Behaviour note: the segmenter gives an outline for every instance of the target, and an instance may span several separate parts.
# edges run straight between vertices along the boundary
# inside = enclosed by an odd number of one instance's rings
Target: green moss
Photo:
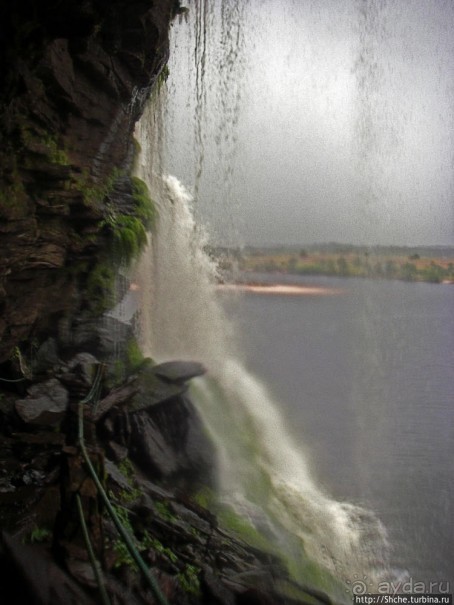
[[[154,223],[156,216],[154,205],[150,198],[145,184],[139,179],[133,177],[132,182],[134,208],[128,209],[129,213],[119,213],[109,202],[104,205],[104,220],[100,222],[99,227],[103,231],[102,237],[107,238],[107,255],[91,269],[85,283],[89,309],[95,315],[100,315],[112,307],[115,302],[115,275],[119,266],[127,267],[137,258],[147,243],[147,231]],[[82,192],[86,204],[101,203],[106,197],[113,187],[120,174],[119,170],[113,170],[110,176],[103,184],[93,185],[86,171],[76,182],[76,187]],[[136,341],[132,341],[127,344],[126,356],[123,364],[115,368],[119,378],[123,378],[126,372],[138,369],[144,360]],[[91,236],[100,239],[102,234],[97,233]]]
[[[136,487],[135,472],[136,472],[133,464],[129,458],[126,458],[118,463],[118,469],[126,479],[130,487],[128,490],[119,490],[115,496],[112,491],[111,493],[112,497],[117,499],[122,504],[128,504],[140,498],[142,492]]]
[[[86,284],[87,299],[91,310],[95,315],[99,315],[108,310],[113,305],[114,301],[115,273],[111,265],[106,261],[100,261],[91,271],[88,276]]]
[[[157,213],[155,205],[149,194],[147,186],[144,181],[143,181],[137,177],[132,177],[133,198],[135,205],[135,216],[140,219],[147,231],[150,230],[154,227],[156,221]]]
[[[154,506],[159,515],[162,519],[170,522],[175,521],[177,520],[176,516],[173,514],[168,503],[163,501],[159,501],[154,503]]]
[[[134,482],[135,472],[134,466],[130,459],[127,457],[118,464],[118,468],[127,480],[130,485],[133,485]]]
[[[129,504],[139,499],[141,495],[141,491],[137,488],[132,488],[128,490],[120,490],[118,494],[118,498],[122,504]]]
[[[150,231],[155,223],[157,213],[153,202],[150,197],[145,183],[136,177],[131,178],[133,207],[126,213],[121,213],[110,204],[106,204],[104,220],[102,226],[106,228],[109,234],[111,243],[111,253],[114,263],[125,266],[130,265],[139,255],[147,243],[147,231]],[[92,190],[85,194],[91,199],[105,196],[106,192],[101,195],[98,190],[95,195]]]
[[[326,591],[330,590],[334,579],[328,571],[323,569],[319,565],[312,561],[307,557],[302,549],[299,549],[299,553],[292,557],[286,557],[285,559],[286,565],[290,575],[295,581],[309,585]]]
[[[113,548],[116,555],[116,560],[114,564],[114,568],[118,568],[125,565],[137,571],[139,570],[125,543],[120,539],[118,539],[113,542]],[[112,506],[117,516],[121,522],[125,530],[132,536],[134,536],[134,532],[129,518],[129,514],[128,510],[118,504],[112,503]]]
[[[215,494],[211,489],[204,487],[193,497],[199,505],[209,509],[216,514],[220,526],[231,533],[237,538],[253,547],[277,557],[281,560],[283,567],[287,569],[290,577],[297,583],[315,587],[329,594],[342,594],[342,584],[332,574],[307,556],[303,542],[298,538],[283,531],[282,537],[285,538],[286,546],[284,550],[276,544],[273,539],[268,537],[262,533],[246,518],[237,513],[232,507],[224,505],[218,503]]]
[[[277,550],[273,543],[263,535],[246,519],[238,514],[230,507],[223,506],[217,513],[219,522],[223,527],[231,532],[248,544],[266,552],[277,554]]]
[[[129,512],[126,508],[114,503],[112,505],[123,526],[133,539],[139,552],[148,551],[152,549],[171,564],[178,563],[178,556],[168,547],[164,545],[161,541],[154,537],[147,531],[140,532],[140,534],[135,533],[129,516]],[[117,539],[111,544],[116,555],[116,559],[114,564],[114,568],[126,566],[137,572],[138,568],[127,547],[121,539]],[[191,586],[195,586],[191,580],[193,574],[189,573],[186,579]]]
[[[70,163],[67,153],[61,148],[57,145],[56,139],[49,134],[45,135],[42,140],[42,141],[46,148],[47,148],[49,160],[54,164],[63,165],[69,165]]]
[[[116,182],[122,174],[122,169],[114,168],[108,176],[101,182],[95,182],[87,169],[83,170],[81,175],[75,179],[75,185],[77,190],[82,194],[85,204],[88,206],[100,205],[113,189]]]
[[[127,344],[126,352],[127,364],[130,371],[133,372],[139,369],[142,365],[145,359],[141,350],[136,340],[132,338]]]
[[[187,593],[196,596],[200,596],[201,592],[200,582],[199,578],[200,572],[200,568],[192,565],[187,564],[184,569],[183,572],[179,573],[177,577],[179,583],[182,589]]]
[[[169,548],[165,546],[157,539],[152,537],[145,531],[143,539],[143,544],[147,547],[151,547],[162,556],[166,558],[172,563],[176,563],[178,560],[178,556]]]
[[[129,215],[121,215],[116,218],[115,228],[113,232],[113,251],[115,256],[121,264],[129,265],[133,259],[137,258],[139,254],[147,242],[147,234],[144,225],[140,219]]]
[[[32,131],[28,122],[24,122],[20,127],[21,138],[23,143],[27,150],[37,154],[46,156],[50,163],[54,164],[68,166],[70,163],[67,153],[57,142],[57,137],[41,128],[33,127]]]

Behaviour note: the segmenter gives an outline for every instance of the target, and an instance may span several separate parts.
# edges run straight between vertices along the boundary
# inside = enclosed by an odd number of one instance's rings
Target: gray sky
[[[203,167],[197,190],[196,212],[218,243],[270,244],[330,241],[389,244],[454,244],[454,35],[454,3],[449,0],[241,0],[213,0],[209,14],[203,15],[203,2],[189,2],[190,20],[175,25],[167,103],[166,168],[194,192],[198,162]]]

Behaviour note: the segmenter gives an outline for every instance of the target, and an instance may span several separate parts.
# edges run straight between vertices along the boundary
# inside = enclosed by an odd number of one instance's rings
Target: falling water
[[[193,392],[194,400],[219,450],[220,458],[219,497],[247,516],[259,527],[267,526],[267,534],[275,540],[286,555],[301,560],[295,552],[295,540],[310,558],[340,578],[366,577],[371,585],[383,578],[386,571],[387,542],[384,529],[372,513],[354,505],[334,501],[317,486],[312,477],[302,449],[293,442],[279,413],[277,403],[273,401],[265,385],[248,371],[238,351],[234,327],[226,317],[215,292],[216,267],[204,251],[204,234],[198,229],[191,212],[191,197],[175,177],[164,177],[159,192],[154,191],[159,207],[159,226],[148,256],[143,259],[139,279],[143,289],[152,284],[152,300],[145,301],[144,312],[152,311],[143,348],[156,360],[193,359],[203,362],[208,369],[208,378],[198,380]],[[146,148],[146,140],[141,138],[142,147]]]
[[[236,163],[237,141],[246,73],[245,33],[243,26],[247,4],[239,0],[221,0],[214,2],[195,0],[190,5],[188,22],[175,25],[172,34],[173,51],[169,64],[170,75],[167,85],[164,121],[162,125],[162,161],[166,171],[176,175],[190,187],[196,202],[194,209],[197,220],[203,215],[204,223],[210,224],[210,234],[221,240],[236,240],[237,226],[233,221],[239,202],[232,189],[234,178],[238,179],[241,169]],[[220,200],[227,200],[227,205],[221,204]]]
[[[147,181],[158,206],[159,226],[136,274],[142,293],[142,345],[146,353],[158,361],[178,358],[202,361],[208,369],[208,378],[198,380],[193,392],[194,400],[219,450],[219,496],[263,529],[285,554],[303,568],[302,552],[338,578],[366,577],[370,584],[382,579],[386,573],[387,542],[384,529],[372,513],[351,504],[334,501],[317,486],[312,477],[302,449],[294,443],[265,385],[248,371],[242,358],[235,326],[226,317],[216,291],[217,267],[205,252],[206,233],[194,220],[192,210],[193,198],[173,175],[157,178],[153,170],[153,121],[149,114],[144,116],[138,132],[142,153],[138,174]]]

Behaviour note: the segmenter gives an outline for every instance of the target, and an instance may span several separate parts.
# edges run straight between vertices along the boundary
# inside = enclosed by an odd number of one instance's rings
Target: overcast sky
[[[192,191],[197,190],[196,213],[209,227],[215,242],[241,244],[306,243],[328,241],[413,245],[422,244],[454,244],[454,35],[454,3],[450,0],[250,0],[198,2],[191,1],[189,19],[174,26],[167,101],[166,170],[174,174]],[[202,11],[205,4],[212,6],[208,15]],[[200,166],[203,172],[199,180],[194,176]]]

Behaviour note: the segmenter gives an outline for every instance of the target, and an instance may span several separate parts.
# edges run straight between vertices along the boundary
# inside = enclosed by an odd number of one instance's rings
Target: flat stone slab
[[[193,378],[204,375],[207,371],[205,367],[201,363],[192,361],[180,361],[171,361],[162,363],[155,366],[153,368],[154,373],[160,378],[168,382],[180,384],[185,382]]]
[[[108,412],[113,406],[127,404],[128,412],[135,413],[162,404],[176,397],[182,396],[188,389],[187,381],[195,377],[206,373],[206,369],[201,363],[186,361],[170,361],[155,366],[147,365],[141,369],[138,380],[131,384],[116,389],[99,402],[94,418],[98,420]]]

